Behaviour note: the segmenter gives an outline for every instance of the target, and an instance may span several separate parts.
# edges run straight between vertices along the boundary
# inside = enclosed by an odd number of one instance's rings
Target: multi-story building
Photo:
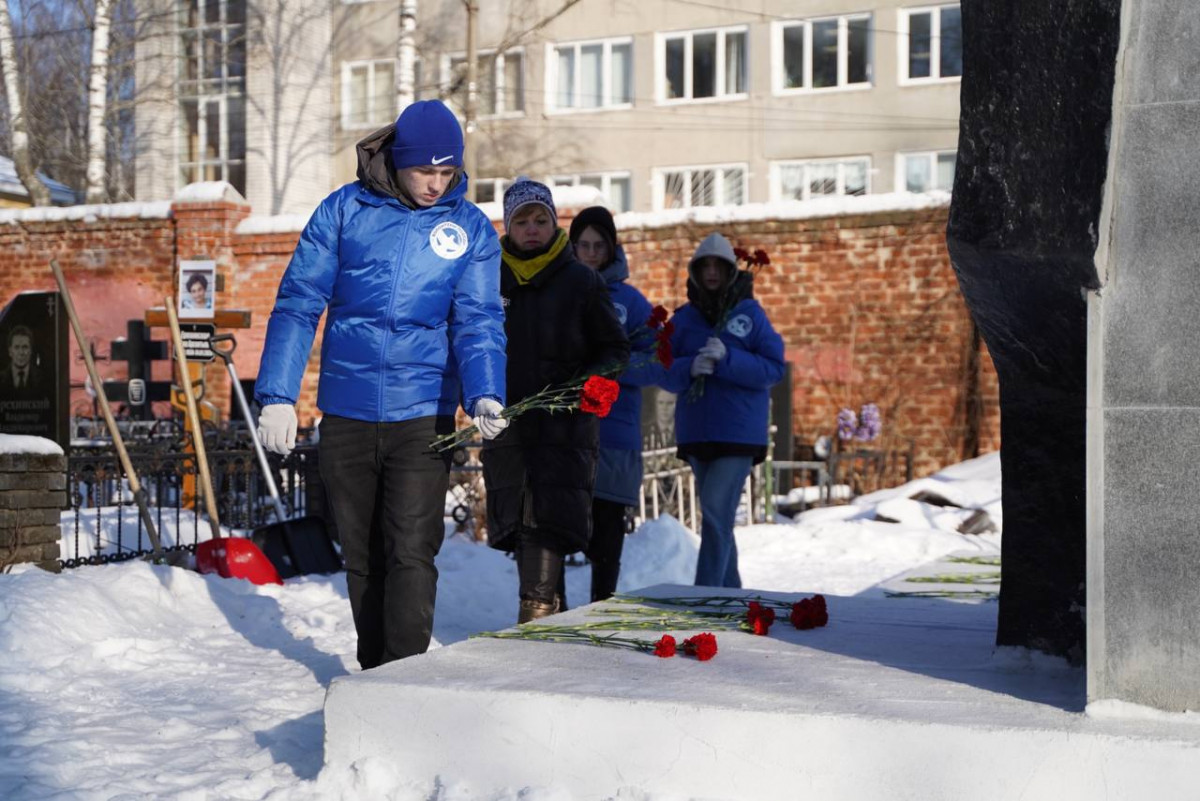
[[[497,199],[506,182],[522,172],[560,184],[593,184],[604,191],[616,211],[806,199],[826,195],[950,189],[954,168],[962,62],[960,5],[918,5],[899,0],[579,0],[478,0],[478,117],[471,141],[479,156],[473,181],[479,201]],[[395,118],[399,0],[341,0],[332,7],[308,0],[185,0],[184,9],[169,13],[181,0],[145,0],[163,6],[164,33],[147,45],[144,72],[162,77],[155,102],[139,105],[139,199],[157,198],[192,180],[229,179],[261,212],[303,211],[356,174],[355,142]],[[417,97],[444,97],[458,112],[464,110],[467,14],[464,0],[419,0],[417,33]]]

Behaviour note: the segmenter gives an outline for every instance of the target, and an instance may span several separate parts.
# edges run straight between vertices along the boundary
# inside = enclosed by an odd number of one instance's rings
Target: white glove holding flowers
[[[690,373],[692,377],[705,376],[712,375],[715,368],[715,363],[713,359],[705,354],[701,351],[693,360],[690,367]]]
[[[294,406],[290,404],[268,404],[261,410],[257,432],[260,440],[267,449],[277,454],[286,455],[295,447],[297,428],[297,417]]]
[[[713,336],[708,338],[705,345],[699,351],[700,354],[711,358],[714,362],[718,363],[723,361],[727,354],[727,349],[721,338]]]
[[[472,421],[479,431],[484,440],[492,440],[508,427],[510,421],[500,415],[504,408],[498,401],[490,398],[482,398],[475,404],[475,416]]]

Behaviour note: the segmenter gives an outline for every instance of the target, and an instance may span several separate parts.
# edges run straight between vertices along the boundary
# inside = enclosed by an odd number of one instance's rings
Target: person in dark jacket
[[[507,386],[510,405],[546,389],[595,373],[615,374],[629,359],[629,344],[602,277],[576,259],[566,232],[559,228],[550,189],[538,182],[521,177],[505,193],[502,247],[501,292],[506,309],[505,328],[508,340]],[[484,443],[482,457],[487,498],[489,545],[515,553],[519,579],[519,623],[555,613],[562,605],[557,593],[564,555],[586,549],[591,535],[591,510],[598,444],[597,417],[580,411],[554,412],[535,408],[514,418],[504,436]]]
[[[700,586],[742,587],[733,528],[738,503],[751,467],[765,458],[768,433],[769,389],[784,377],[785,366],[782,341],[752,293],[752,273],[738,270],[733,248],[721,234],[713,232],[700,244],[689,263],[688,302],[673,315],[676,328],[671,342],[675,359],[668,373],[667,388],[680,394],[676,407],[676,436],[679,456],[691,465],[696,481],[702,516],[701,542],[695,583]],[[703,387],[691,387],[703,376]]]
[[[444,537],[444,499],[448,488],[449,454],[434,454],[429,445],[436,436],[452,432],[460,400],[486,439],[498,435],[508,422],[500,416],[505,394],[505,338],[499,290],[499,241],[489,220],[466,196],[467,176],[461,172],[464,136],[453,113],[438,100],[410,104],[394,123],[358,143],[358,180],[335,191],[318,206],[306,226],[282,280],[268,326],[255,393],[262,410],[258,434],[269,449],[286,455],[295,444],[297,421],[294,408],[320,316],[326,311],[317,404],[323,412],[318,449],[320,471],[343,550],[350,601],[358,637],[358,661],[364,670],[427,650],[431,637],[437,577],[434,561]]]
[[[620,395],[608,415],[599,421],[599,449],[597,475],[592,506],[592,538],[585,553],[591,565],[591,602],[610,598],[616,591],[624,542],[626,507],[639,504],[643,471],[641,423],[642,387],[662,383],[665,379],[664,367],[654,360],[656,341],[646,326],[652,307],[648,300],[628,282],[629,270],[625,254],[619,243],[612,214],[601,205],[583,209],[571,222],[569,237],[579,260],[597,272],[607,285],[614,307],[632,346],[630,365],[619,377]]]

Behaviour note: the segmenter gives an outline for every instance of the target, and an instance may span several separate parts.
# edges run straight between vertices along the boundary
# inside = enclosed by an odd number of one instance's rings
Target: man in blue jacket
[[[335,191],[312,214],[281,282],[268,327],[255,393],[262,408],[258,433],[267,448],[284,455],[294,448],[297,424],[295,405],[319,318],[326,311],[317,402],[323,413],[318,450],[321,475],[341,542],[358,642],[358,661],[364,670],[427,650],[431,637],[437,577],[434,561],[444,537],[444,499],[448,487],[449,455],[431,452],[430,441],[452,431],[459,400],[487,439],[497,436],[509,422],[500,416],[505,398],[506,343],[499,289],[499,239],[487,217],[465,197],[468,177],[462,172],[463,136],[457,119],[440,101],[421,101],[408,106],[395,122],[358,143],[358,180]]]

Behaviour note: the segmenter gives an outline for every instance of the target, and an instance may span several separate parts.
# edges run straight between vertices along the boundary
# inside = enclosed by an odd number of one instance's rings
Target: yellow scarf
[[[559,228],[553,243],[546,252],[530,259],[523,259],[511,254],[506,248],[502,250],[502,258],[505,264],[512,270],[520,285],[528,284],[538,273],[554,260],[565,248],[569,241],[568,235],[563,229]]]

